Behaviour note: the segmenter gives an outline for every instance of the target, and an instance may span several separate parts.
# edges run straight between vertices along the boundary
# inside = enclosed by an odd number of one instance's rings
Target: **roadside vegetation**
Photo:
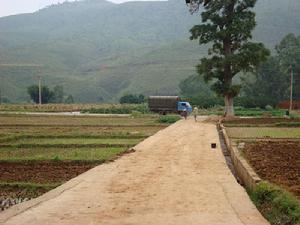
[[[161,123],[171,124],[176,122],[182,118],[178,115],[163,115],[159,117],[158,122]]]
[[[263,215],[272,225],[300,225],[300,201],[295,197],[281,188],[277,186],[271,184],[267,182],[260,182],[254,190],[249,191],[249,194],[252,200]]]

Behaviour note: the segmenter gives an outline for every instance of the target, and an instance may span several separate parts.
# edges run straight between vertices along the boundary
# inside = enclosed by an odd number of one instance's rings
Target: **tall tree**
[[[281,71],[285,74],[290,78],[290,75],[293,71],[294,77],[294,96],[296,99],[300,99],[300,46],[300,36],[296,36],[295,34],[288,34],[288,35],[283,38],[283,39],[276,47],[277,52],[281,68]]]
[[[200,63],[197,67],[198,73],[203,76],[206,82],[212,82],[212,89],[219,95],[224,97],[225,105],[225,116],[234,116],[233,98],[238,95],[241,85],[234,85],[232,82],[234,76],[241,72],[247,72],[254,71],[256,67],[260,65],[261,62],[265,61],[270,53],[262,43],[254,43],[249,41],[252,37],[251,33],[255,27],[255,14],[252,10],[256,3],[256,0],[190,0],[190,8],[192,12],[197,11],[201,5],[205,8],[201,14],[202,20],[202,24],[196,25],[190,30],[191,34],[191,40],[199,40],[199,44],[211,44],[208,53],[209,57],[202,58]]]
[[[64,91],[63,86],[59,85],[58,85],[54,87],[53,90],[53,102],[56,103],[63,103],[64,97]]]
[[[42,94],[42,103],[45,104],[49,103],[53,98],[54,96],[53,90],[52,92],[48,87],[49,86],[42,86],[41,92]],[[37,85],[33,85],[29,87],[28,86],[27,91],[31,98],[35,103],[39,103],[39,86]]]
[[[259,107],[263,108],[268,105],[272,105],[272,106],[276,107],[280,101],[286,100],[288,96],[288,89],[289,83],[286,75],[281,72],[280,65],[278,57],[270,57],[268,61],[262,64],[258,70],[254,77],[246,77],[243,81],[243,90],[244,98],[246,98],[248,103],[251,103],[250,107]]]

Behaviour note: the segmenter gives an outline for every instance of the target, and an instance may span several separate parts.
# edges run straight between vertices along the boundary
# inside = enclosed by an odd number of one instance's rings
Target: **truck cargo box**
[[[180,97],[178,96],[149,96],[148,102],[150,111],[155,112],[165,113],[172,112],[177,112],[177,105],[180,100]]]

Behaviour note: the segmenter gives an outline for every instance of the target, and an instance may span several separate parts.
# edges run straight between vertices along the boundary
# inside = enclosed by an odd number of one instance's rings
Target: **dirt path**
[[[52,191],[33,202],[29,202],[12,208],[0,214],[0,223],[4,224],[25,225],[33,224],[50,225],[72,225],[76,224],[89,225],[101,224],[106,225],[191,225],[267,225],[267,223],[252,204],[243,188],[238,184],[228,169],[221,151],[217,131],[215,125],[204,123],[194,123],[191,118],[187,121],[181,121],[159,132],[138,145],[135,153],[125,156],[113,163],[99,166],[79,176],[57,189]],[[219,147],[213,151],[210,147],[211,142],[217,142]]]

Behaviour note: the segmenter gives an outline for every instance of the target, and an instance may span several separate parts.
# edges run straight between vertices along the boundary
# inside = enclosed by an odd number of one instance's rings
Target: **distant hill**
[[[195,24],[200,23],[200,15],[190,15],[185,5],[184,1],[172,0],[165,2],[131,2],[120,4],[116,4],[102,0],[87,0],[50,6],[35,13],[12,16],[0,18],[0,80],[4,95],[13,101],[21,102],[28,100],[26,87],[36,82],[35,76],[39,73],[43,75],[43,82],[50,86],[63,85],[66,91],[74,96],[75,101],[86,102],[116,101],[124,93],[164,94],[177,94],[179,81],[195,73],[194,67],[201,56],[206,54],[205,48],[198,46],[196,41],[189,41],[189,29]],[[259,41],[263,41],[268,47],[273,47],[286,34],[292,32],[300,34],[300,2],[296,0],[287,1],[275,0],[259,0],[256,8],[258,23],[254,38]],[[25,65],[34,64],[43,65],[39,68]]]

